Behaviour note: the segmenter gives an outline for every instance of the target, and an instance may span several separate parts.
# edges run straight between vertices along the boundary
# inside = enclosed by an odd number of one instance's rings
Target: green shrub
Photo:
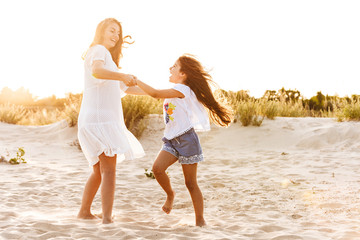
[[[10,159],[9,162],[9,163],[14,165],[15,164],[26,163],[25,158],[24,159],[25,152],[23,148],[18,148],[18,151],[16,153],[16,157]]]
[[[155,176],[152,170],[151,169],[148,173],[148,169],[144,169],[145,171],[145,173],[144,173],[148,178],[155,179]]]

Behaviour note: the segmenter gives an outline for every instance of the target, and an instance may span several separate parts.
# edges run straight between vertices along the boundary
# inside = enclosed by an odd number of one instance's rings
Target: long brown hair
[[[98,24],[96,30],[94,39],[90,46],[91,47],[97,44],[102,44],[104,39],[104,34],[106,29],[110,23],[116,23],[119,27],[120,31],[119,35],[119,39],[115,46],[108,51],[112,54],[112,58],[118,68],[120,59],[122,56],[122,48],[124,44],[125,43],[130,44],[134,43],[126,40],[126,39],[130,38],[131,40],[131,36],[127,35],[128,36],[123,37],[122,26],[120,22],[114,18],[106,18]]]
[[[209,111],[209,115],[212,122],[218,125],[223,126],[227,126],[231,123],[233,116],[231,108],[221,99],[216,99],[213,94],[210,86],[212,85],[216,86],[216,83],[212,79],[211,75],[207,72],[198,60],[193,56],[189,54],[183,54],[178,60],[180,67],[180,71],[186,75],[185,84],[190,87],[195,94],[197,98]]]

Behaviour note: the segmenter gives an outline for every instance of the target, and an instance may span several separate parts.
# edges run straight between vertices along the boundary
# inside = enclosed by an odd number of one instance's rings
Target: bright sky
[[[249,90],[251,96],[260,97],[266,90],[296,89],[308,98],[320,91],[324,94],[343,96],[360,93],[360,1],[356,0],[296,0],[259,0],[255,1],[225,0],[126,0],[102,1],[80,0],[13,0],[0,2],[0,24],[2,33],[0,39],[0,64],[1,68],[0,89],[7,86],[14,90],[23,86],[37,97],[46,97],[54,94],[61,98],[67,92],[80,93],[83,88],[83,62],[81,57],[93,39],[97,24],[106,17],[114,17],[122,23],[124,35],[131,35],[136,42],[125,50],[121,62],[122,72],[133,74],[156,88],[168,88],[169,68],[182,53],[191,53],[197,55],[199,59],[211,72],[214,79],[223,89],[236,91],[241,90]]]

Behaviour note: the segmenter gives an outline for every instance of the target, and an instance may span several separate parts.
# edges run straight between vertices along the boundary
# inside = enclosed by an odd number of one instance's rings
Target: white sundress
[[[111,157],[117,155],[118,162],[128,159],[132,159],[142,157],[145,155],[144,151],[140,143],[136,138],[126,127],[124,122],[121,98],[126,95],[125,93],[127,86],[122,82],[114,80],[110,80],[98,79],[92,76],[91,68],[93,61],[98,60],[104,61],[104,67],[109,70],[114,71],[119,71],[111,56],[110,52],[103,45],[95,45],[89,49],[85,57],[84,70],[84,89],[82,102],[78,120],[78,137],[80,145],[85,156],[91,166],[95,165],[99,160],[99,156],[103,153],[107,156]]]

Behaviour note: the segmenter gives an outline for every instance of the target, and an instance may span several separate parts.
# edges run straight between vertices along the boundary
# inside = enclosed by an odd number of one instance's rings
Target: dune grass
[[[149,96],[138,96],[128,95],[122,98],[122,102],[124,117],[125,124],[130,131],[137,137],[141,136],[142,132],[144,131],[146,127],[143,120],[146,115],[153,114],[162,114],[162,100],[155,99]]]
[[[318,110],[312,108],[304,101],[300,99],[291,101],[287,101],[284,99],[269,100],[265,98],[261,98],[257,99],[253,98],[249,98],[243,99],[237,101],[233,99],[229,100],[234,111],[235,121],[240,121],[243,126],[260,126],[265,118],[273,120],[277,117],[321,117],[336,118],[344,120],[360,120],[359,116],[360,116],[359,102],[355,102],[348,103],[344,99],[340,105],[338,100],[332,100],[325,103],[325,107]],[[327,105],[332,105],[332,110],[326,107]]]
[[[76,126],[81,104],[81,95],[69,95],[62,105],[58,107],[48,106],[50,107],[42,106],[27,106],[8,103],[0,104],[0,122],[23,125],[45,125],[57,122],[65,119],[70,127]],[[146,126],[142,121],[145,116],[149,114],[162,114],[162,101],[160,100],[154,99],[148,96],[135,96],[127,95],[122,100],[124,116],[124,120],[127,127],[135,136],[140,137]]]
[[[265,118],[273,120],[277,117],[327,117],[336,118],[340,121],[360,121],[360,103],[359,96],[355,95],[351,98],[348,97],[344,98],[324,96],[320,92],[309,100],[301,98],[298,91],[294,91],[281,89],[276,95],[273,91],[269,91],[261,98],[256,99],[252,97],[245,91],[234,92],[221,90],[221,95],[232,108],[234,113],[234,122],[239,122],[244,126],[260,126]],[[65,99],[58,99],[54,96],[34,102],[30,105],[6,103],[0,103],[0,121],[13,124],[30,125],[46,125],[66,119],[70,126],[76,126],[81,104],[82,94],[69,94]],[[143,118],[149,114],[162,114],[162,100],[154,99],[148,96],[138,96],[128,95],[122,99],[123,110],[124,114],[124,120],[127,127],[135,136],[140,137],[146,126],[143,122]]]
[[[339,104],[338,102],[338,106],[335,110],[338,121],[360,121],[360,98],[353,98],[355,99],[342,100]]]
[[[26,108],[25,107],[21,105],[17,105],[9,103],[5,103],[0,105],[0,121],[12,124],[17,124],[25,117],[28,112]]]

